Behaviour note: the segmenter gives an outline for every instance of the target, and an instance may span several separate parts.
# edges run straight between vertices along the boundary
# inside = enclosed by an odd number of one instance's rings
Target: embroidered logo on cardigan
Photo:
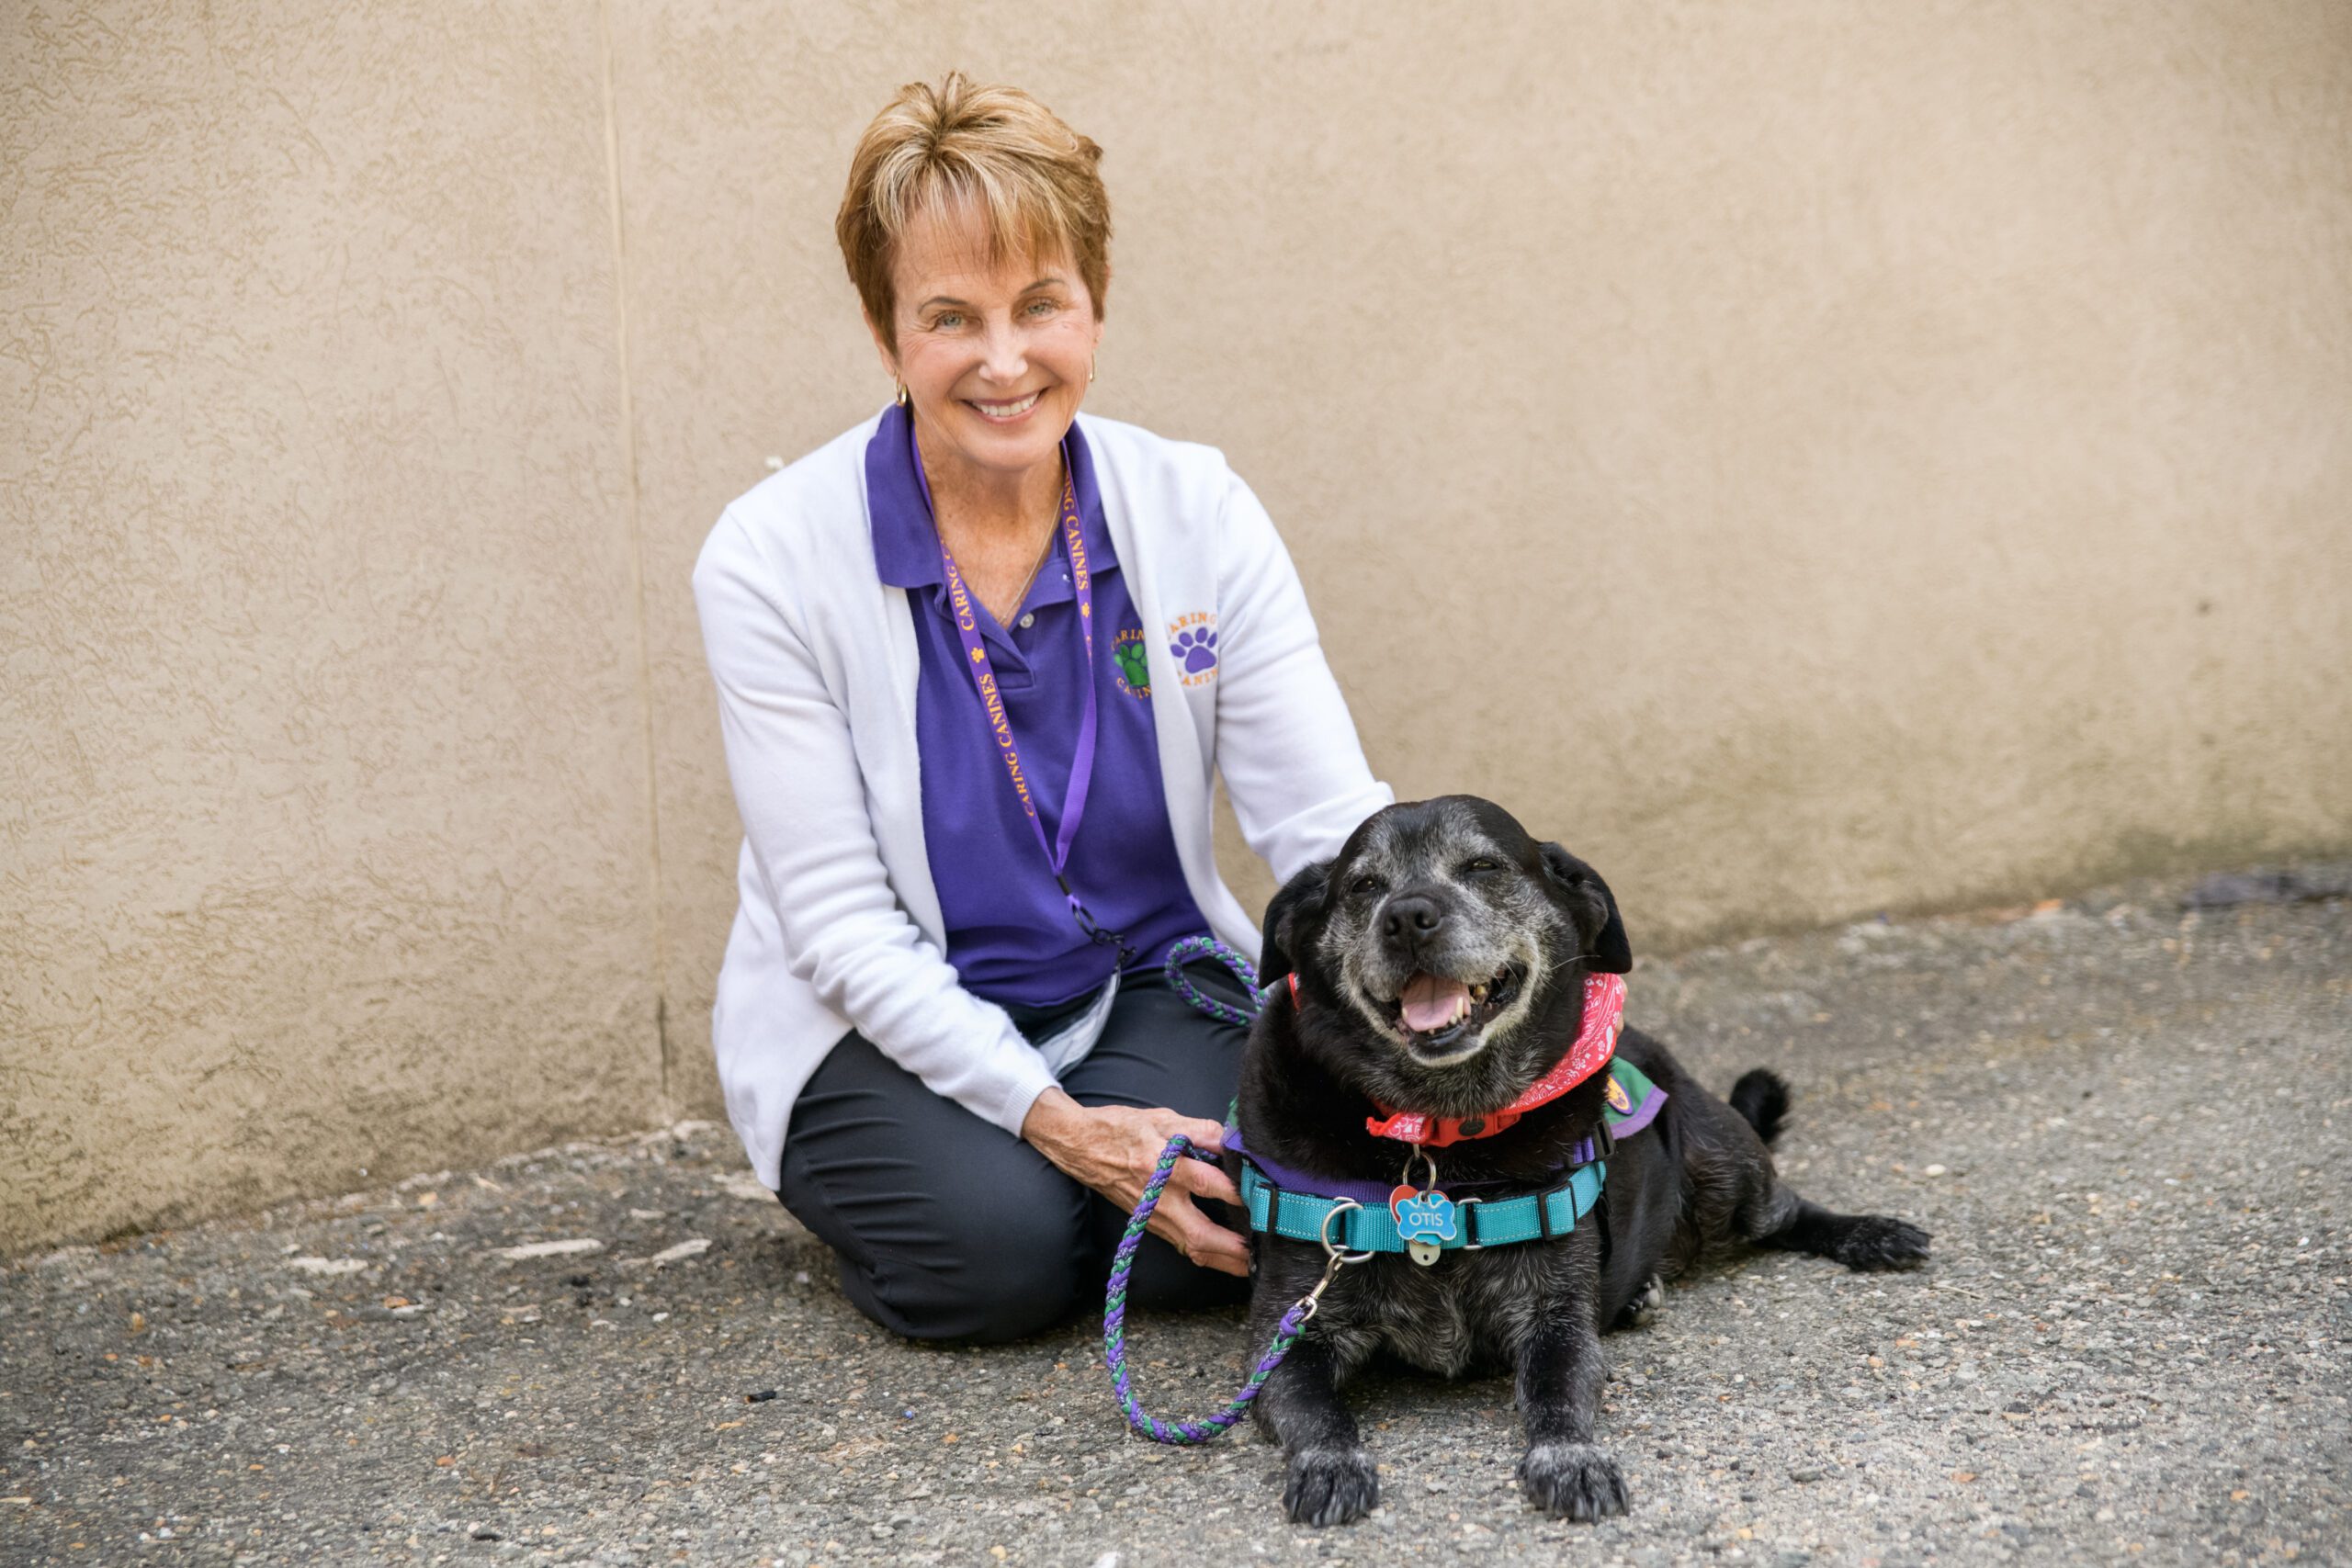
[[[1169,624],[1170,651],[1179,664],[1181,682],[1188,688],[1204,684],[1215,678],[1217,665],[1216,617],[1214,614],[1197,612],[1179,616]]]

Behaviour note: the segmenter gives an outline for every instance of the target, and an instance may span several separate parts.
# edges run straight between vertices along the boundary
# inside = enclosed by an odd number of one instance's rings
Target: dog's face
[[[1448,796],[1388,807],[1364,821],[1334,859],[1297,874],[1269,907],[1263,976],[1269,980],[1295,968],[1323,1001],[1352,1014],[1359,1055],[1329,1066],[1378,1098],[1428,1109],[1491,1093],[1498,1081],[1538,1077],[1568,1042],[1558,1027],[1563,1007],[1572,1030],[1585,967],[1623,974],[1630,965],[1630,950],[1610,891],[1589,867],[1555,845],[1538,843],[1506,810],[1476,796]]]

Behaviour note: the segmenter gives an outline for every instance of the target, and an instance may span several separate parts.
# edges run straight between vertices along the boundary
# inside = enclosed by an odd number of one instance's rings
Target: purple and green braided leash
[[[1128,1423],[1139,1435],[1165,1444],[1195,1444],[1212,1441],[1238,1422],[1313,1317],[1322,1287],[1293,1305],[1281,1320],[1267,1348],[1240,1390],[1219,1411],[1201,1421],[1161,1422],[1144,1410],[1133,1393],[1125,1364],[1125,1317],[1128,1283],[1135,1256],[1179,1159],[1186,1156],[1214,1164],[1216,1156],[1191,1147],[1189,1139],[1179,1134],[1166,1145],[1130,1219],[1114,1260],[1107,1286],[1104,1318],[1105,1363]],[[1260,1000],[1255,969],[1245,957],[1212,937],[1199,936],[1183,940],[1171,947],[1164,967],[1170,985],[1201,1011],[1237,1026],[1249,1027]],[[1251,993],[1253,1008],[1248,1012],[1208,996],[1191,983],[1182,968],[1187,960],[1205,954],[1225,964]]]
[[[1140,1435],[1162,1443],[1191,1444],[1209,1442],[1238,1422],[1247,1412],[1250,1404],[1297,1339],[1315,1309],[1311,1299],[1295,1303],[1280,1322],[1269,1346],[1241,1389],[1216,1413],[1200,1421],[1162,1422],[1143,1410],[1132,1390],[1125,1363],[1125,1318],[1128,1280],[1136,1249],[1179,1158],[1185,1156],[1206,1161],[1215,1157],[1189,1147],[1189,1139],[1180,1134],[1167,1145],[1132,1216],[1114,1260],[1107,1289],[1104,1319],[1105,1363],[1129,1425]]]

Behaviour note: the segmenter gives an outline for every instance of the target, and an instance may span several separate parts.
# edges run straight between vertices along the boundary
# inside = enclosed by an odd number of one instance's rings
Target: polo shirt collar
[[[886,409],[865,451],[869,521],[877,573],[883,584],[903,588],[944,587],[939,546],[927,488],[920,467],[910,409],[895,404]],[[1117,569],[1089,446],[1078,421],[1073,421],[1063,445],[1076,496],[1091,570],[1098,574]]]

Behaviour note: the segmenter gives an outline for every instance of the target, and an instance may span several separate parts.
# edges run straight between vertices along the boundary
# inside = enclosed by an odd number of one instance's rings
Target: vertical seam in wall
[[[635,434],[628,311],[628,277],[624,215],[618,156],[610,0],[599,0],[598,12],[602,108],[615,285],[615,335],[619,383],[620,439],[628,533],[649,852],[649,895],[661,1113],[666,1121],[673,1113],[671,1046],[667,1023],[668,957],[662,913],[660,828],[645,582],[644,547]]]

